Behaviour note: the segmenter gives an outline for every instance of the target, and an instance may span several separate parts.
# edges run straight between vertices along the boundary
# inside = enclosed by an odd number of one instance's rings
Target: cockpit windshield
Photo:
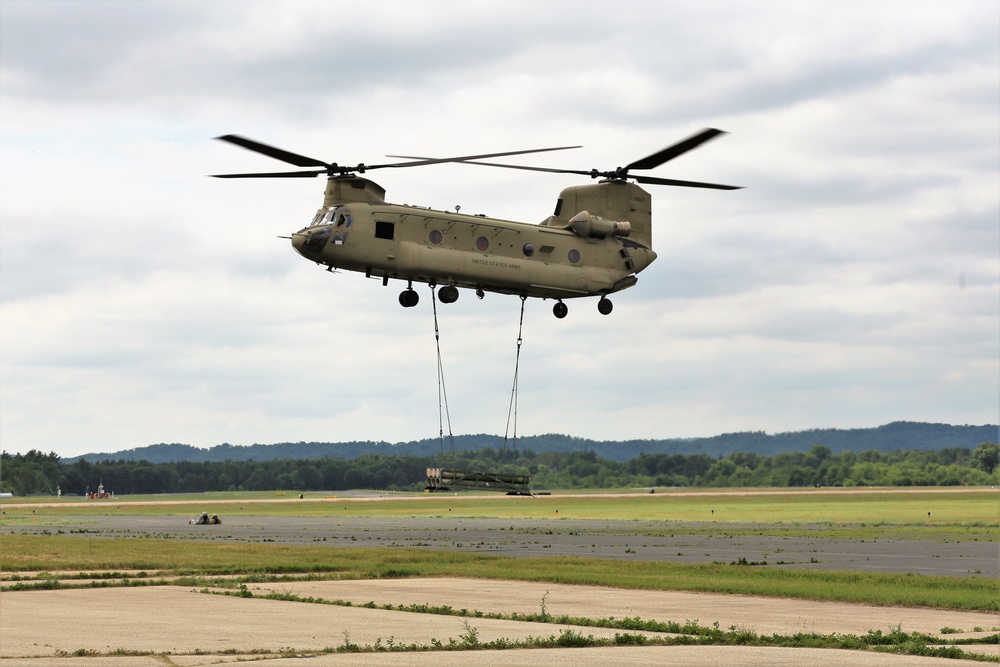
[[[351,216],[347,209],[343,207],[336,207],[329,209],[322,209],[318,210],[311,222],[310,226],[334,224],[338,227],[350,228],[352,221]]]

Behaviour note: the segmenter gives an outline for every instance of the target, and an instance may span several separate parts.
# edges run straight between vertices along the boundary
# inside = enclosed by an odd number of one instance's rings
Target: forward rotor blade
[[[309,170],[311,171],[291,172],[248,173],[230,174],[221,174],[211,175],[211,177],[228,179],[247,178],[296,178],[313,177],[321,174],[325,174],[327,170]]]
[[[216,138],[219,140],[228,142],[244,148],[273,158],[291,164],[302,167],[328,167],[328,163],[309,157],[300,155],[235,135],[224,135]]]
[[[643,176],[634,176],[627,177],[633,179],[639,183],[686,187],[726,190],[732,190],[743,189],[743,186],[736,186],[699,182]]]
[[[636,161],[628,165],[624,170],[639,169],[652,169],[689,151],[725,132],[714,128],[707,128],[700,133],[651,155]]]

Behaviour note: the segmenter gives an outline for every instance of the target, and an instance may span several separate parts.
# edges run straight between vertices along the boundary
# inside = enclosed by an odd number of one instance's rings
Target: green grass
[[[5,535],[2,569],[7,572],[140,570],[162,574],[178,573],[202,575],[312,573],[311,579],[327,575],[356,578],[448,576],[533,581],[651,590],[681,590],[907,606],[998,611],[997,581],[975,577],[968,578],[764,568],[711,564],[692,565],[645,561],[625,561],[571,557],[516,558],[424,549],[359,549],[248,543],[214,544],[176,540],[83,538],[78,537]]]
[[[886,489],[867,491],[804,490],[779,492],[752,490],[704,495],[693,490],[675,495],[639,493],[614,498],[585,494],[524,497],[423,494],[381,499],[337,498],[335,494],[305,493],[306,499],[319,502],[296,502],[296,491],[279,497],[272,493],[222,493],[151,497],[159,504],[134,506],[135,501],[147,501],[147,497],[125,497],[114,500],[86,501],[86,506],[68,506],[69,501],[83,502],[80,498],[60,500],[55,507],[39,507],[37,503],[4,504],[5,520],[29,516],[75,516],[123,514],[145,516],[193,516],[205,511],[222,515],[271,516],[361,516],[406,517],[446,516],[476,518],[543,518],[740,523],[981,527],[996,528],[1000,525],[1000,493],[992,489],[978,489],[919,492]],[[258,502],[286,498],[292,502]],[[184,504],[161,504],[165,500]]]

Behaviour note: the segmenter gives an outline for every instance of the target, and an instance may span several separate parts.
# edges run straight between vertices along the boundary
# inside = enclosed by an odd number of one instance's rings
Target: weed
[[[462,645],[467,648],[474,647],[478,647],[480,643],[478,633],[478,629],[472,626],[467,619],[463,619],[462,623],[465,631],[466,632],[458,637],[462,640]]]
[[[594,641],[593,635],[585,636],[576,631],[571,629],[561,630],[559,637],[556,640],[556,645],[563,647],[584,647],[592,645]]]

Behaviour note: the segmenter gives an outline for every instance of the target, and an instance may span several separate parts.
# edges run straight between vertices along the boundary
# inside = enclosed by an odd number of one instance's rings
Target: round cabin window
[[[439,244],[442,242],[443,236],[442,232],[438,230],[431,230],[429,234],[429,239],[432,244]]]
[[[481,251],[485,252],[489,247],[489,240],[485,237],[481,236],[476,239],[476,247]]]
[[[533,245],[530,243],[525,243],[522,249],[525,256],[530,257],[534,254],[535,251]]]
[[[575,264],[579,262],[581,258],[580,252],[575,249],[571,249],[568,253],[568,258],[570,262]]]

